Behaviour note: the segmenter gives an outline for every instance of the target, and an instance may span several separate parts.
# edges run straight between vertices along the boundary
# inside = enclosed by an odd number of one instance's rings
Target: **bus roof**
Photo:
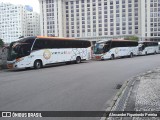
[[[137,41],[131,40],[127,40],[115,39],[110,40],[113,41],[120,41],[124,42],[122,41],[134,42],[139,42]]]
[[[139,43],[157,43],[159,42],[153,41],[139,41]]]
[[[65,40],[78,40],[74,38],[70,38],[60,37],[53,37],[41,36],[36,36],[36,38],[41,38],[52,39]]]
[[[139,42],[137,41],[131,40],[127,40],[115,39],[112,39],[108,40],[104,40],[103,42],[103,40],[96,42],[99,43],[103,43],[112,41],[119,42]]]
[[[53,37],[39,36],[29,36],[31,37],[26,37],[18,39],[17,41],[12,41],[15,42],[25,42],[29,40],[30,41],[32,41],[36,39],[36,38],[40,39],[44,38],[44,40],[48,39],[53,40],[70,40],[81,41],[92,42],[88,40],[80,40],[75,38],[71,38],[59,37]]]

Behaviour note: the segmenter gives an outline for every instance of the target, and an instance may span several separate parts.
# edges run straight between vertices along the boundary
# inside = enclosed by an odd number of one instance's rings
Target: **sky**
[[[40,13],[39,8],[39,1],[37,0],[0,0],[0,4],[2,2],[6,3],[7,1],[7,3],[18,4],[25,5],[29,5],[33,7],[33,11]]]

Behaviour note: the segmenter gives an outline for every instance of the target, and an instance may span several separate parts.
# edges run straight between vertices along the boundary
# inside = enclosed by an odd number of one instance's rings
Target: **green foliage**
[[[0,46],[1,48],[4,44],[3,40],[0,38]]]
[[[140,39],[136,36],[128,36],[130,37],[126,37],[125,40],[131,40],[138,41]]]

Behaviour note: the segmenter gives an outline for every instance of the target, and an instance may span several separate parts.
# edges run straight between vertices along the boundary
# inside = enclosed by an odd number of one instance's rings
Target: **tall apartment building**
[[[156,37],[160,36],[160,0],[39,0],[40,4],[40,8],[41,30],[41,34],[47,36],[75,37],[81,38],[92,39],[92,40],[97,39],[104,39],[112,37],[119,37],[131,35],[136,35],[143,39],[146,37]]]
[[[25,22],[28,22],[26,23],[27,27],[27,35],[25,36],[35,36],[40,35],[40,17],[38,13],[34,12],[28,12],[27,10],[26,14],[26,18]]]
[[[142,28],[141,32],[141,36],[143,37],[160,38],[160,0],[142,0],[141,3],[141,28]]]
[[[31,36],[40,35],[40,25],[39,20],[40,22],[39,14],[31,11],[26,8],[25,6],[19,5],[15,5],[8,3],[0,3],[0,38],[1,38],[5,41],[3,42],[9,43],[18,39],[19,37],[24,36],[24,37]]]

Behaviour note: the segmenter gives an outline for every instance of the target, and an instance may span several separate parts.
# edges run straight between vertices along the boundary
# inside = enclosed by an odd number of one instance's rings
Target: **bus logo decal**
[[[49,59],[51,58],[51,52],[49,50],[45,50],[43,54],[43,57],[48,60]]]

